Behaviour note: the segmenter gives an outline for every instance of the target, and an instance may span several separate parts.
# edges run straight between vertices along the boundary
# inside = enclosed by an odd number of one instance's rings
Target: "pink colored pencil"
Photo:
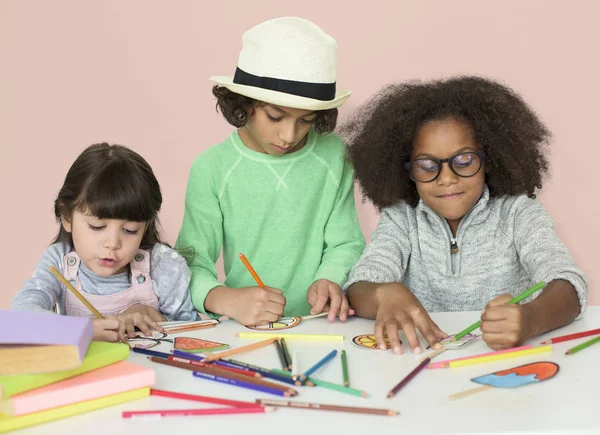
[[[600,334],[600,329],[596,329],[592,330],[586,331],[552,338],[548,340],[541,342],[541,344],[553,344],[562,342],[572,340],[589,336],[596,335]]]
[[[230,406],[237,407],[254,407],[261,406],[253,402],[248,402],[226,399],[214,397],[205,396],[174,392],[164,390],[156,389],[151,389],[150,394],[154,396],[159,396],[177,399],[217,404]]]
[[[256,406],[254,407],[232,408],[219,408],[197,409],[162,410],[130,411],[122,411],[122,418],[127,418],[147,416],[158,416],[162,417],[175,416],[188,416],[211,415],[236,414],[261,413],[275,411],[277,408]]]
[[[426,367],[431,369],[440,368],[447,368],[449,363],[455,361],[470,359],[475,357],[479,358],[480,357],[493,355],[512,352],[529,349],[533,347],[531,344],[524,346],[497,351],[493,351],[488,353],[483,354],[479,354],[466,357],[442,361],[437,362],[428,364]]]

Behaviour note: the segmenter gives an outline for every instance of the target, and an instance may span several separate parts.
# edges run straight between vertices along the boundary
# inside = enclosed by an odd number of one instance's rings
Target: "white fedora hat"
[[[237,67],[234,77],[226,76],[213,76],[210,80],[239,94],[261,101],[276,105],[308,110],[325,110],[341,106],[352,93],[347,90],[336,90],[337,43],[334,39],[313,23],[305,19],[294,17],[284,17],[266,21],[252,28],[243,34],[243,46],[239,56]]]

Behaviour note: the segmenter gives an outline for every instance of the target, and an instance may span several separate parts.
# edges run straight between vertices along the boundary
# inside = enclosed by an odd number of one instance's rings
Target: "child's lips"
[[[285,147],[287,148],[282,147],[272,144],[273,147],[278,151],[282,153],[285,153],[292,149],[294,147]]]
[[[440,195],[437,196],[438,198],[448,200],[455,199],[459,198],[462,194],[462,192],[455,192],[457,193],[453,193]]]
[[[104,258],[100,258],[99,261],[101,265],[107,267],[111,267],[113,266],[118,262],[114,259]]]

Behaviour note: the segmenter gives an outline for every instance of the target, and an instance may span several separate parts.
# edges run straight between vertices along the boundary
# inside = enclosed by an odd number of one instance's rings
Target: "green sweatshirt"
[[[311,131],[305,146],[297,152],[277,157],[249,150],[242,142],[237,132],[232,133],[227,140],[203,152],[192,165],[187,187],[183,222],[176,244],[177,248],[190,253],[192,274],[190,289],[193,303],[198,311],[205,313],[204,302],[210,290],[221,285],[236,288],[257,285],[238,257],[243,252],[266,286],[282,289],[286,299],[285,316],[305,315],[311,310],[305,296],[309,287],[316,280],[327,279],[342,286],[345,282],[350,269],[362,254],[365,244],[358,222],[354,201],[353,174],[351,167],[344,157],[344,147],[340,138],[332,134],[323,136]],[[218,281],[215,264],[219,256],[222,247],[226,279],[223,284]]]

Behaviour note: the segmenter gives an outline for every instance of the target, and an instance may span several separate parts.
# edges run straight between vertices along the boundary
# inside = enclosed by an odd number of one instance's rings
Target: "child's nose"
[[[108,249],[113,249],[111,250],[118,249],[120,246],[120,235],[115,232],[108,232],[106,235],[104,242],[104,247]]]
[[[295,123],[288,123],[284,125],[280,128],[279,135],[279,139],[283,141],[287,144],[293,144],[295,141],[296,137],[296,128]]]
[[[453,184],[458,181],[458,176],[452,171],[448,162],[443,162],[441,167],[441,171],[439,176],[437,180],[439,184],[444,186]]]

